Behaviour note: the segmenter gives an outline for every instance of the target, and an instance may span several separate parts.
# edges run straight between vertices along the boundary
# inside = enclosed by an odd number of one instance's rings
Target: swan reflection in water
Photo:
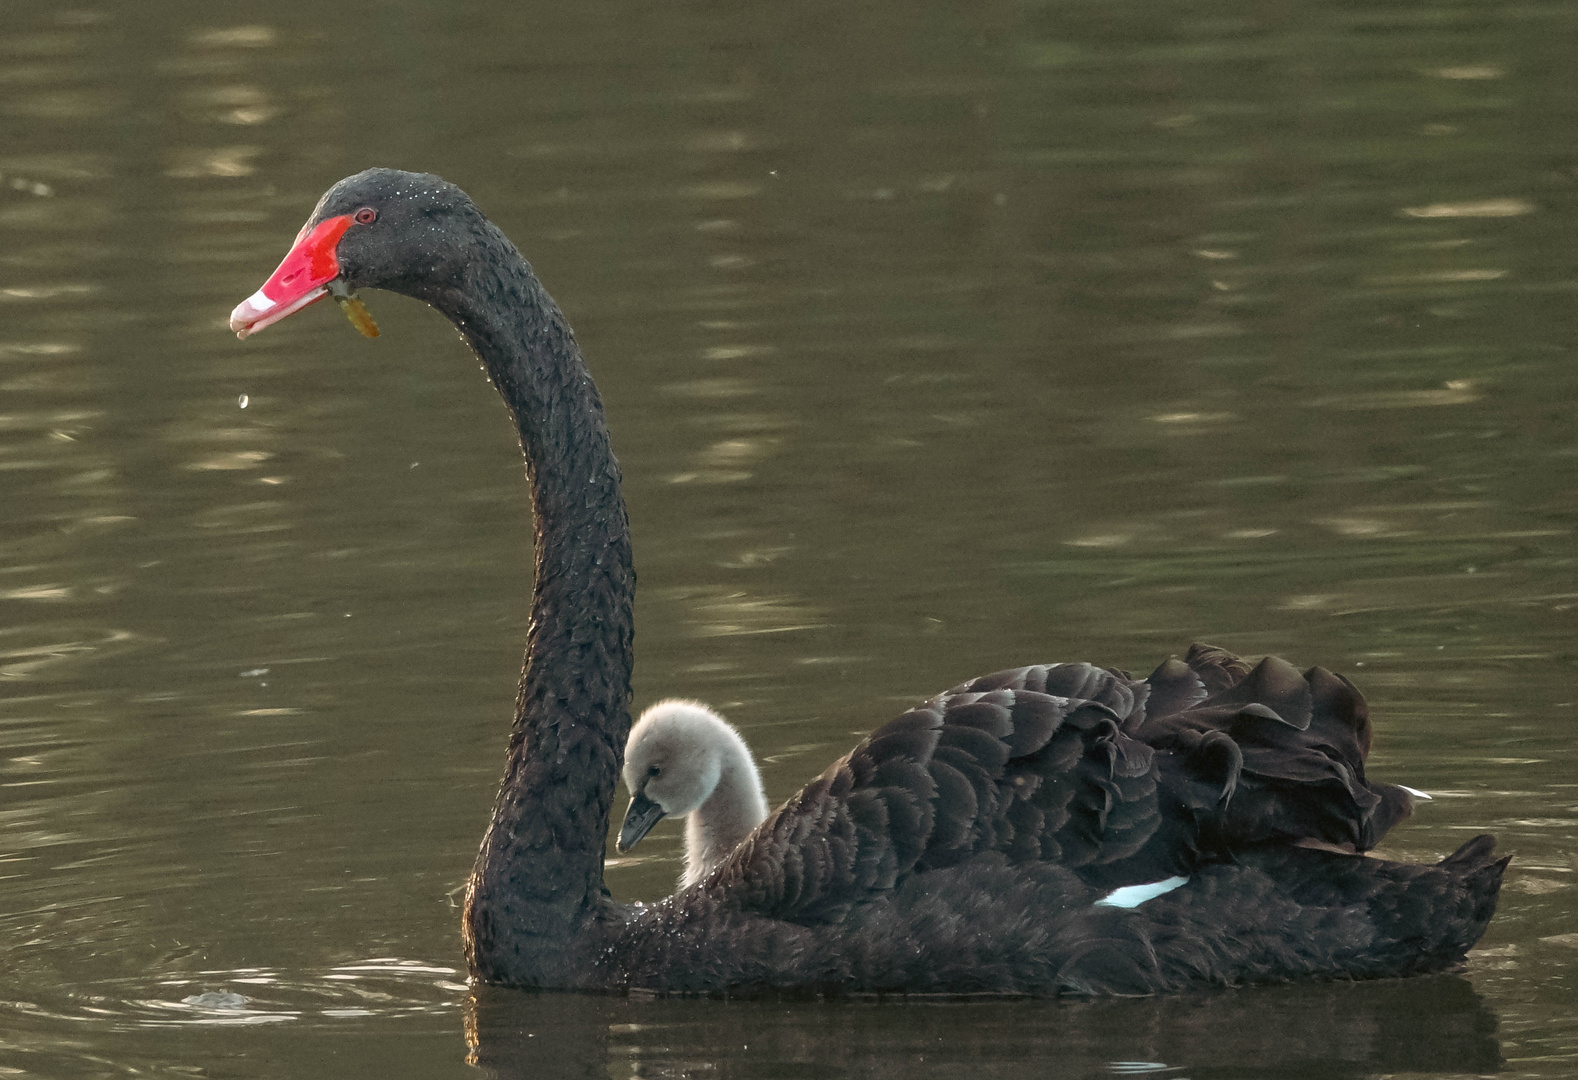
[[[1126,1074],[1207,1077],[1357,1078],[1396,1073],[1491,1074],[1503,1068],[1495,1014],[1465,977],[1446,975],[1403,980],[1312,983],[1198,992],[1138,999],[844,999],[823,1001],[634,999],[599,996],[530,994],[479,986],[466,1001],[467,1059],[496,1080],[526,1078],[855,1076],[899,1080],[959,1076],[966,1067],[973,1079]]]

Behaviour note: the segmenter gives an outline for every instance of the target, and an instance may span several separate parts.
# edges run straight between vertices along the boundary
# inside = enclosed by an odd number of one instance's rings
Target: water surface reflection
[[[1013,1077],[1143,1075],[1207,1077],[1361,1077],[1403,1072],[1488,1074],[1503,1065],[1494,1013],[1467,981],[1451,976],[1416,980],[1335,984],[1194,994],[1157,999],[1050,1002],[1004,1000],[933,1002],[915,1001],[634,1001],[578,996],[526,996],[491,990],[472,995],[467,1004],[467,1030],[475,1061],[495,1077],[775,1077],[790,1076],[915,1077],[952,1076]]]

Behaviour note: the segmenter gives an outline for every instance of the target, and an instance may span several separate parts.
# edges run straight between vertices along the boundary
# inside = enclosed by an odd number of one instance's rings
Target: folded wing
[[[1196,644],[1183,660],[1171,659],[1144,680],[1086,664],[1037,665],[984,676],[939,695],[883,726],[777,810],[702,885],[736,910],[808,924],[842,921],[853,908],[892,891],[904,878],[958,865],[991,851],[1015,863],[1051,862],[1072,871],[1094,890],[1109,889],[1184,874],[1248,848],[1281,844],[1363,852],[1410,810],[1408,793],[1364,778],[1369,729],[1365,700],[1347,681],[1318,668],[1302,674],[1274,656],[1253,667],[1223,650]]]

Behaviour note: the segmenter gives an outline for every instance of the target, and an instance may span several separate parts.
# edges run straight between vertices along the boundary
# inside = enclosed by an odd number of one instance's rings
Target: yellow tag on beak
[[[335,295],[336,300],[352,324],[360,333],[369,338],[379,337],[378,327],[365,306],[358,297],[347,295]]]

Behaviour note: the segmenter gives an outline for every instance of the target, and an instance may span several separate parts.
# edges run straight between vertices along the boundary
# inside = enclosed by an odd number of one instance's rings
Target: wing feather
[[[1055,862],[1097,889],[1160,880],[1265,844],[1305,844],[1362,852],[1412,806],[1405,791],[1364,778],[1370,728],[1364,699],[1347,681],[1318,667],[1302,673],[1275,656],[1252,665],[1216,646],[1197,645],[1161,665],[1145,680],[1087,664],[1037,664],[981,676],[925,702],[877,730],[768,818],[704,883],[722,902],[743,911],[806,923],[843,920],[853,908],[889,894],[911,875],[959,864],[982,852],[999,852],[1012,863]]]

